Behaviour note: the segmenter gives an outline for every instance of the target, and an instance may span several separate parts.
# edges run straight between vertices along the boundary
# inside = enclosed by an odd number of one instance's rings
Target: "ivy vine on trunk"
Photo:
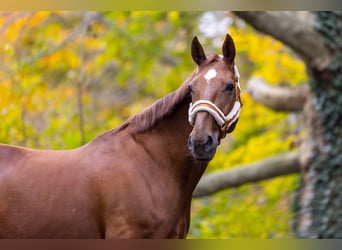
[[[312,157],[303,168],[303,179],[301,188],[299,190],[296,219],[294,225],[294,230],[297,236],[303,238],[342,238],[342,136],[342,34],[342,13],[334,12],[317,12],[315,15],[315,29],[324,39],[324,44],[331,52],[332,58],[329,64],[324,69],[309,68],[311,77],[310,82],[312,96],[306,113],[307,117],[308,139],[310,140],[311,152]]]

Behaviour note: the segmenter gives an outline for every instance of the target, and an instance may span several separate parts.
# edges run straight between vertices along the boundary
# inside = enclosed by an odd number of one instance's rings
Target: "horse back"
[[[82,155],[82,150],[39,150],[0,144],[0,201],[0,238],[63,238],[74,237],[95,238],[100,237],[98,222],[99,213],[94,203],[94,195],[91,191],[87,177],[87,164],[76,165],[81,161]]]
[[[24,155],[28,153],[26,148],[14,146],[4,144],[0,144],[0,171],[4,170],[6,168],[14,165],[23,159]],[[0,174],[1,176],[1,171]]]

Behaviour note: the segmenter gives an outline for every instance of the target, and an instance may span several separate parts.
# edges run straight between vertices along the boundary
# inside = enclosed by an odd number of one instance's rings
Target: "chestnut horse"
[[[193,59],[198,66],[191,75],[177,90],[158,100],[148,108],[130,118],[120,126],[104,133],[80,148],[69,150],[38,150],[0,144],[0,238],[186,238],[190,222],[190,208],[193,190],[213,156],[220,141],[226,134],[233,131],[238,120],[241,107],[239,77],[234,61],[235,53],[235,46],[231,37],[227,35],[222,48],[223,56],[216,55],[206,56],[201,44],[196,37],[192,40],[191,53]]]

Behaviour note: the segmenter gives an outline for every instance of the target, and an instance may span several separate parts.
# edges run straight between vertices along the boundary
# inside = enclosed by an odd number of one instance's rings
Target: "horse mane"
[[[128,127],[129,127],[133,133],[137,133],[147,131],[155,126],[157,123],[173,113],[186,98],[189,97],[189,93],[188,84],[192,79],[196,72],[195,70],[183,83],[179,88],[163,97],[157,100],[150,106],[146,108],[142,111],[132,116],[122,124],[118,127],[106,132],[99,137],[101,137],[107,134],[114,134]]]
[[[155,126],[157,123],[173,113],[186,98],[189,97],[189,92],[188,85],[189,81],[193,78],[194,72],[179,88],[156,101],[150,106],[146,108],[141,112],[133,116],[126,121],[123,125],[124,127],[126,122],[130,125],[133,132],[142,132],[147,131]]]
[[[200,68],[204,67],[209,64],[219,59],[219,55],[212,55],[207,58],[208,59],[188,77],[179,88],[154,102],[152,105],[146,108],[141,112],[134,115],[118,127],[115,128],[99,136],[101,137],[107,134],[114,134],[128,127],[129,127],[133,133],[137,133],[147,131],[155,126],[157,123],[173,113],[186,98],[189,97],[189,93],[188,84],[193,78]]]

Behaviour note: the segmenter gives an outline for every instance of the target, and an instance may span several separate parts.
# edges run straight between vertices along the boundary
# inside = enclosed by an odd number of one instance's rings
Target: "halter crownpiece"
[[[226,115],[212,102],[208,100],[199,100],[194,103],[190,103],[188,113],[189,117],[188,118],[189,122],[193,127],[195,120],[196,114],[200,111],[205,111],[209,113],[215,120],[223,132],[226,133],[231,125],[236,122],[239,117],[241,106],[237,93],[236,94],[236,99],[233,107],[231,111]],[[237,87],[241,91],[239,80],[240,76],[238,69],[236,65],[234,65],[234,74],[237,79],[236,89]]]

